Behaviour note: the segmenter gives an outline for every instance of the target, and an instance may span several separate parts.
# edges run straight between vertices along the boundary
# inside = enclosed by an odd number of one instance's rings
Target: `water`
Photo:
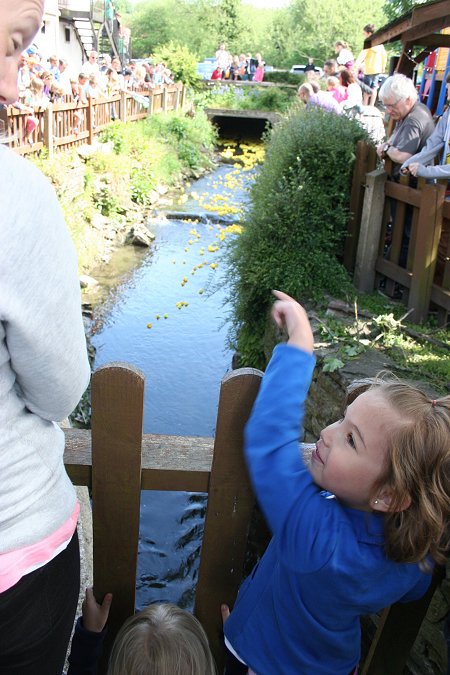
[[[192,213],[190,219],[198,222],[162,217],[149,226],[156,236],[154,247],[145,253],[134,253],[134,270],[125,274],[95,317],[96,332],[93,338],[96,353],[95,368],[114,360],[131,362],[145,373],[144,433],[183,435],[213,436],[214,432],[221,379],[230,367],[232,355],[226,345],[228,307],[223,279],[222,240],[230,235],[239,213],[232,213],[248,201],[247,189],[254,175],[254,170],[243,172],[229,166],[222,166],[212,174],[191,186],[192,194],[182,198],[182,203],[173,208]],[[192,610],[197,576],[206,499],[203,494],[155,492],[144,491],[141,500],[141,523],[137,583],[138,610],[150,602],[169,601]],[[97,277],[100,282],[114,286],[113,281]]]

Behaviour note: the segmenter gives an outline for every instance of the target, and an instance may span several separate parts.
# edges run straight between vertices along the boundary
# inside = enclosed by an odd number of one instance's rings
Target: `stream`
[[[106,298],[94,311],[92,342],[96,349],[95,368],[112,361],[130,362],[145,374],[144,433],[197,436],[214,436],[221,378],[231,367],[232,354],[227,345],[227,318],[229,314],[221,248],[227,237],[238,235],[240,216],[249,198],[248,190],[256,174],[255,160],[261,158],[260,151],[244,144],[239,147],[229,141],[222,154],[229,161],[237,149],[242,158],[239,164],[221,165],[210,174],[187,187],[178,204],[149,221],[149,229],[156,235],[153,247],[143,250],[126,247],[117,251],[109,265],[96,276],[106,294]],[[141,498],[141,520],[137,580],[137,609],[153,602],[169,601],[187,609],[193,609],[207,495],[194,493],[143,491]]]

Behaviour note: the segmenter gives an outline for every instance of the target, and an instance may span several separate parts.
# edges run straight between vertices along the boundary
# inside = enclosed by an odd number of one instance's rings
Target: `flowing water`
[[[130,248],[122,250],[103,278],[97,277],[104,287],[110,287],[108,298],[95,312],[93,343],[96,348],[95,367],[114,361],[124,361],[136,365],[146,375],[144,433],[209,436],[214,436],[220,381],[231,365],[231,354],[226,344],[228,307],[221,247],[227,237],[236,235],[240,214],[248,200],[248,189],[255,175],[250,159],[239,166],[221,166],[211,174],[193,184],[170,213],[162,214],[149,224],[156,237],[153,247],[144,253]],[[141,524],[138,563],[137,592],[137,608],[156,601],[170,601],[189,609],[193,606],[206,502],[204,494],[143,491],[141,501]],[[244,159],[253,153],[244,148]],[[230,156],[232,145],[225,152]]]

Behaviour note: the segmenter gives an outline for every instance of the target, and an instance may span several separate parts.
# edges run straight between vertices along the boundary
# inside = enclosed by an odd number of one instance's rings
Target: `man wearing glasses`
[[[377,154],[382,159],[390,158],[393,163],[391,178],[398,179],[401,164],[418,152],[424,147],[428,138],[434,130],[434,125],[431,113],[425,105],[419,102],[416,88],[412,80],[401,74],[396,74],[386,79],[380,90],[380,97],[391,119],[396,121],[395,129],[387,142],[377,145]]]
[[[401,165],[412,156],[421,151],[434,130],[434,124],[432,116],[428,108],[418,101],[417,91],[412,80],[401,74],[396,74],[386,79],[381,88],[379,95],[391,119],[396,121],[394,130],[388,141],[377,146],[377,154],[383,160],[389,158],[392,162],[392,167],[389,172],[388,180],[399,181]],[[411,206],[407,205],[405,211],[401,247],[398,263],[400,267],[406,268],[413,212]],[[391,228],[395,222],[397,201],[390,198]],[[411,183],[411,188],[416,186]]]

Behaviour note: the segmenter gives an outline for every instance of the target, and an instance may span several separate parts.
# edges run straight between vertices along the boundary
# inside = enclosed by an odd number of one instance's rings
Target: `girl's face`
[[[374,497],[372,493],[374,484],[380,477],[384,467],[389,437],[393,430],[401,424],[402,420],[399,413],[395,412],[378,390],[372,390],[359,395],[347,409],[344,417],[322,431],[315,450],[312,455],[309,469],[316,484],[320,487],[332,493],[346,505],[359,510],[374,510],[387,511],[389,506],[383,493]],[[374,504],[375,497],[379,503]]]

